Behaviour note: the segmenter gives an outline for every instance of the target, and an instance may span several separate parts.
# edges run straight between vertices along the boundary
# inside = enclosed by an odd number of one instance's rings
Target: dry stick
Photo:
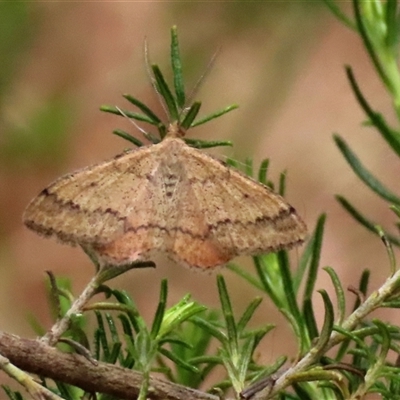
[[[98,392],[108,394],[120,399],[132,399],[138,396],[143,377],[141,373],[107,363],[99,362],[96,367],[84,357],[76,354],[64,353],[37,340],[23,338],[0,331],[0,353],[9,359],[11,363],[28,372],[54,380],[77,386],[88,392]],[[155,400],[220,400],[217,396],[213,395],[155,378],[150,378],[148,398]]]
[[[395,274],[388,278],[384,284],[376,291],[369,296],[364,303],[359,306],[344,322],[341,327],[343,329],[347,331],[351,331],[369,314],[376,309],[379,308],[384,301],[399,288],[400,282],[400,271],[397,271]],[[300,372],[304,371],[319,360],[321,354],[314,351],[313,347],[297,364],[283,373],[275,382],[274,387],[268,387],[258,393],[255,397],[255,399],[267,399],[272,398],[278,393],[283,390],[292,383],[292,377],[293,377]],[[332,348],[346,338],[345,336],[338,332],[334,331],[324,350],[324,352]]]

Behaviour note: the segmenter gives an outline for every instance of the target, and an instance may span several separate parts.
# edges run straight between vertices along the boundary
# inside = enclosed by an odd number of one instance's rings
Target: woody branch
[[[99,362],[96,366],[81,355],[64,353],[37,340],[23,338],[0,331],[0,353],[16,366],[28,372],[44,377],[77,386],[89,392],[102,392],[123,399],[132,399],[138,395],[142,379],[141,373],[110,364]],[[219,400],[216,396],[151,377],[148,398],[154,400],[177,400],[181,399],[200,400]]]

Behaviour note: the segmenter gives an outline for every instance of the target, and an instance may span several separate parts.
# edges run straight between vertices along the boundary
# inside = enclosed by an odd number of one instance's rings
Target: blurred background
[[[98,2],[1,2],[0,7],[0,243],[0,322],[2,330],[28,337],[35,337],[28,318],[33,314],[47,327],[51,322],[45,295],[46,270],[72,279],[74,293],[78,294],[93,274],[93,266],[81,251],[38,236],[23,226],[21,216],[30,199],[60,175],[114,156],[129,144],[110,133],[120,127],[140,137],[128,120],[98,111],[100,105],[107,104],[130,108],[120,94],[130,93],[155,109],[160,109],[147,77],[143,53],[144,39],[148,41],[152,62],[157,62],[164,71],[169,71],[170,27],[177,24],[187,88],[193,87],[216,51],[220,52],[198,95],[203,104],[202,115],[236,102],[241,108],[188,133],[193,138],[234,141],[234,149],[216,149],[211,153],[243,161],[251,155],[256,167],[266,157],[271,159],[269,178],[277,182],[280,171],[287,170],[287,199],[298,211],[312,231],[319,215],[325,211],[328,215],[321,264],[334,267],[345,285],[357,286],[362,269],[369,268],[372,272],[371,291],[388,276],[389,266],[385,249],[379,240],[356,223],[335,201],[334,194],[343,194],[367,215],[387,228],[391,228],[394,218],[387,205],[360,183],[341,156],[332,139],[334,131],[341,134],[373,173],[395,191],[399,162],[374,130],[360,125],[365,118],[354,98],[344,73],[344,64],[351,65],[366,96],[376,108],[394,122],[390,102],[373,70],[357,35],[336,21],[324,6],[315,2],[291,1],[285,2]],[[150,318],[156,307],[160,281],[164,276],[170,280],[170,305],[190,291],[197,300],[211,306],[217,305],[215,274],[203,274],[163,261],[155,269],[132,271],[110,284],[128,290],[144,314]],[[253,325],[274,322],[279,326],[264,341],[260,359],[267,364],[278,354],[295,354],[295,339],[283,320],[266,298]],[[252,298],[261,294],[228,271],[221,270],[228,282],[236,310],[239,314]],[[322,270],[316,286],[333,293],[331,283]],[[236,261],[251,270],[251,260],[242,257]],[[294,249],[292,256],[295,263],[301,253]],[[322,306],[316,296],[316,308]],[[353,294],[346,295],[352,304]]]

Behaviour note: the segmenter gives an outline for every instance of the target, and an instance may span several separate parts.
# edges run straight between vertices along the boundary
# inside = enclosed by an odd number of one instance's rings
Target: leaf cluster
[[[379,0],[367,1],[353,0],[354,21],[349,19],[332,0],[324,0],[339,19],[358,33],[361,38],[377,74],[392,100],[394,112],[400,122],[400,72],[398,66],[400,15],[398,9],[398,4],[396,0],[390,0],[383,2]],[[375,110],[363,93],[351,67],[347,65],[346,74],[353,92],[359,104],[365,113],[367,118],[365,125],[374,128],[386,142],[396,156],[400,158],[400,132],[398,127],[391,126],[383,115]],[[400,196],[387,187],[376,177],[367,168],[347,143],[340,135],[336,134],[334,138],[335,143],[347,162],[355,173],[366,186],[386,202],[390,204],[391,209],[399,216]],[[340,204],[359,222],[370,231],[379,236],[384,232],[387,239],[395,246],[400,246],[400,233],[392,234],[378,226],[380,225],[369,218],[360,211],[345,197],[341,195],[335,196]],[[396,223],[398,232],[400,225]]]
[[[173,89],[169,85],[157,64],[150,64],[148,56],[148,50],[146,44],[146,59],[149,77],[154,89],[158,96],[168,118],[167,124],[148,107],[135,97],[129,94],[124,94],[123,97],[140,110],[140,113],[105,105],[101,107],[102,111],[124,116],[136,121],[145,122],[157,128],[157,135],[152,134],[140,129],[147,140],[154,144],[158,143],[166,136],[170,124],[176,123],[181,129],[186,130],[201,125],[221,116],[239,107],[234,104],[199,119],[195,120],[201,108],[201,102],[191,101],[201,81],[201,79],[190,96],[186,96],[183,77],[177,30],[175,26],[171,28],[171,64],[173,75]],[[219,146],[232,146],[232,143],[228,141],[206,141],[184,138],[185,142],[191,146],[197,148],[207,148]],[[123,130],[117,129],[113,133],[129,141],[137,146],[143,146],[143,142]]]

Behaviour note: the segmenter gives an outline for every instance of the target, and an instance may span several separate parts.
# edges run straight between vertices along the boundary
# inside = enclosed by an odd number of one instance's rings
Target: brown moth
[[[222,265],[238,255],[255,255],[290,248],[303,242],[307,232],[306,226],[293,207],[270,189],[206,154],[189,146],[181,139],[183,132],[175,125],[171,125],[165,139],[158,144],[138,148],[119,155],[110,160],[77,171],[59,178],[32,200],[25,211],[23,218],[27,227],[46,237],[56,237],[62,242],[74,245],[79,244],[95,253],[101,262],[110,265],[121,265],[151,258],[152,251],[163,251],[177,262],[192,267],[207,269]]]

